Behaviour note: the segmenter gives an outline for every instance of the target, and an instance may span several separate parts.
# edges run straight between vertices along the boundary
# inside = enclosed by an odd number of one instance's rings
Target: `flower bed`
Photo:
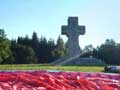
[[[120,75],[116,74],[109,74],[95,73],[91,73],[73,72],[57,72],[39,71],[31,71],[27,72],[23,71],[16,71],[14,72],[0,72],[0,90],[120,90]]]

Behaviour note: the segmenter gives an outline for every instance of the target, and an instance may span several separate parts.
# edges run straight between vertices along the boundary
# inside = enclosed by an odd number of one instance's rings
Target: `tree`
[[[87,52],[88,51],[93,51],[93,47],[90,43],[90,45],[85,46],[84,50]]]
[[[15,44],[13,48],[12,46],[13,57],[14,55],[15,61],[14,63],[19,64],[28,64],[37,63],[37,61],[34,50],[30,47],[17,44],[16,45]]]
[[[37,51],[39,46],[39,40],[36,32],[33,32],[32,39],[32,46],[35,51]]]
[[[31,47],[31,40],[28,36],[27,34],[23,39],[22,44],[23,45]]]
[[[39,62],[39,39],[36,32],[33,32],[32,37],[31,43],[31,47],[32,47]]]
[[[25,45],[26,46],[30,46],[31,48],[31,40],[28,36],[27,34],[25,37],[18,37],[17,40],[17,44]]]
[[[52,52],[55,48],[55,44],[53,39],[49,39],[48,42],[47,47],[49,48],[47,50],[48,62],[51,62],[55,60],[53,54],[52,56]]]
[[[108,64],[120,64],[119,57],[120,59],[120,56],[117,54],[120,53],[118,48],[120,47],[117,47],[115,41],[111,39],[106,39],[105,43],[100,46],[98,50],[98,58],[102,59],[102,61],[103,59],[105,63],[106,62]]]
[[[86,45],[84,49],[83,50],[83,55],[82,53],[81,57],[88,57],[93,56],[93,51],[94,49],[92,45],[90,44],[91,45]]]
[[[66,49],[63,39],[59,36],[58,38],[56,47],[52,53],[53,53],[53,55],[56,59],[59,58],[64,57],[66,54]]]
[[[116,42],[112,39],[106,39],[105,44],[105,45],[109,45],[114,46],[116,45]]]
[[[39,46],[39,54],[38,52],[39,56],[39,63],[47,63],[48,61],[48,51],[47,53],[48,49],[47,40],[46,38],[41,36]]]
[[[18,36],[17,40],[17,44],[23,44],[23,37]]]
[[[0,63],[3,63],[4,61],[5,60],[11,56],[10,46],[10,42],[6,37],[6,35],[3,29],[0,29]]]
[[[0,29],[0,35],[1,39],[5,39],[6,37],[6,35],[4,29]]]

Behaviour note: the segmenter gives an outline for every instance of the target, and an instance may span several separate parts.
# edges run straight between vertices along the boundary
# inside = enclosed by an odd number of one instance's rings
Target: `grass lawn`
[[[103,72],[104,68],[104,66],[56,66],[44,64],[20,64],[16,65],[0,65],[0,70],[58,70],[69,71],[73,71],[88,72]]]

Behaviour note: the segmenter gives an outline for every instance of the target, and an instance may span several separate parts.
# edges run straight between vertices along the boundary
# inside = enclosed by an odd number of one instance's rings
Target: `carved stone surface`
[[[68,37],[67,46],[68,52],[68,56],[71,57],[77,55],[81,54],[80,53],[79,40],[79,35],[84,35],[85,33],[85,26],[79,26],[78,23],[78,17],[69,17],[68,20],[68,26],[64,25],[63,25],[61,29],[63,29],[61,31],[62,35],[66,35]]]

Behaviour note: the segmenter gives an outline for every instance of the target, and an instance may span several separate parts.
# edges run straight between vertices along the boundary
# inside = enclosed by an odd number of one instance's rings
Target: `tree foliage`
[[[11,53],[10,48],[10,42],[6,37],[5,33],[3,29],[0,29],[0,63],[5,62],[3,61],[10,57]]]
[[[37,59],[36,59],[34,50],[30,47],[21,45],[17,44],[19,45],[14,45],[14,47],[12,47],[13,56],[15,60],[14,63],[17,64],[28,64],[37,63]]]
[[[65,56],[66,54],[66,48],[63,40],[59,35],[57,42],[56,47],[52,53],[53,56],[57,59]]]
[[[33,32],[32,37],[33,38],[29,38],[27,35],[24,37],[17,36],[19,37],[15,40],[9,40],[6,36],[5,31],[2,29],[0,29],[0,63],[3,64],[21,64],[38,63],[48,63],[53,61],[57,59],[65,56],[67,51],[63,39],[59,36],[56,43],[54,43],[56,42],[52,39],[47,40],[46,37],[41,36],[40,38],[38,37],[36,32]],[[102,44],[99,47],[98,45],[95,49],[92,45],[87,45],[83,50],[84,53],[83,53],[82,57],[88,57],[92,56],[98,58],[102,60],[107,64],[120,64],[120,47],[120,43],[116,43],[113,39],[106,39],[106,41]]]
[[[120,57],[119,52],[120,54],[120,44],[116,43],[113,39],[106,39],[105,43],[96,48],[94,48],[92,54],[93,56],[102,60],[107,64],[112,64],[119,65],[120,63]]]
[[[24,37],[18,37],[17,40],[11,40],[11,46],[12,56],[9,61],[10,61],[12,61],[8,63],[22,63],[22,64],[25,63],[48,63],[53,61],[57,59],[58,58],[63,57],[65,54],[65,46],[63,41],[61,37],[59,37],[56,44],[55,43],[53,39],[51,39],[47,40],[45,37],[41,36],[41,38],[38,38],[36,31],[35,33],[34,31],[31,40],[27,35]],[[8,61],[6,62],[7,64],[8,62]]]
[[[105,43],[100,46],[98,50],[98,58],[100,58],[106,62],[108,64],[120,64],[120,59],[119,61],[120,55],[118,55],[120,52],[120,46],[116,43],[115,42],[115,41],[111,39],[112,40],[108,39],[107,39]]]

